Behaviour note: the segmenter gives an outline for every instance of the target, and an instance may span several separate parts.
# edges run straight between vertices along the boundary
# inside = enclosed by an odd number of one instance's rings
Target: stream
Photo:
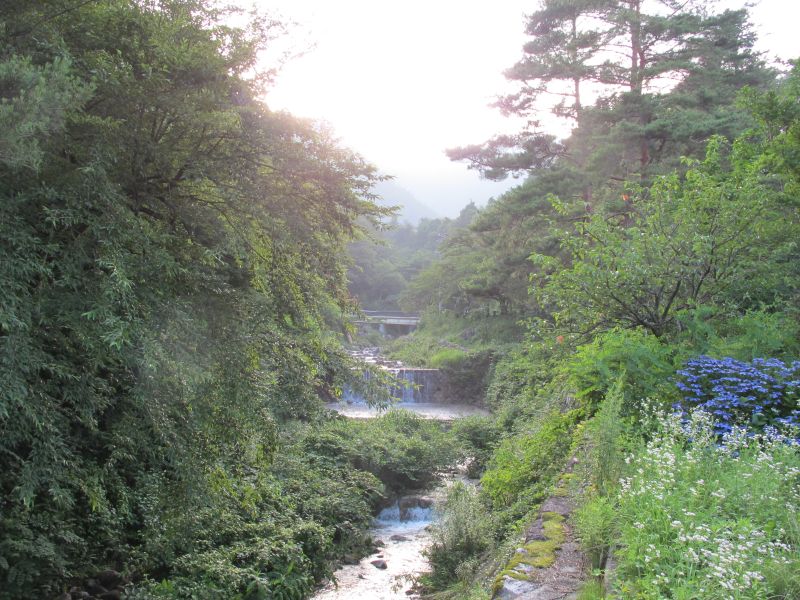
[[[430,541],[430,534],[427,529],[434,519],[433,509],[416,507],[405,512],[402,520],[399,507],[397,503],[378,514],[370,532],[378,547],[378,551],[364,558],[358,564],[342,566],[334,575],[335,582],[330,582],[314,596],[313,600],[383,600],[419,597],[412,592],[413,578],[427,569],[427,562],[422,552]],[[384,560],[385,568],[380,568],[371,562]]]
[[[488,411],[471,404],[455,401],[447,395],[444,383],[437,369],[410,367],[399,361],[389,359],[381,355],[378,346],[352,351],[351,355],[366,363],[378,366],[392,373],[396,377],[410,385],[395,389],[395,401],[390,407],[408,410],[425,418],[441,420],[450,420],[475,415],[489,415]],[[341,401],[329,403],[325,406],[349,418],[374,418],[387,410],[370,407],[363,398],[347,389]]]
[[[343,566],[334,573],[334,579],[313,596],[313,600],[384,600],[419,597],[413,589],[414,579],[429,568],[423,552],[431,540],[430,526],[436,519],[434,504],[445,500],[448,486],[456,479],[449,477],[428,496],[406,496],[391,506],[382,510],[375,519],[370,534],[376,542],[377,551],[363,559],[357,564]],[[488,415],[488,411],[469,404],[442,400],[444,387],[437,370],[414,368],[381,356],[379,348],[368,348],[353,352],[357,358],[390,371],[399,379],[403,379],[414,385],[396,390],[396,402],[391,406],[414,412],[425,418],[447,420],[473,415]],[[328,407],[350,418],[374,418],[384,411],[369,406],[363,398],[346,390],[342,402],[328,403]]]

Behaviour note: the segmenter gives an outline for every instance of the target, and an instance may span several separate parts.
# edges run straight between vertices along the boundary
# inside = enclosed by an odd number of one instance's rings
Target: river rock
[[[386,561],[381,559],[376,560],[370,561],[372,565],[379,569],[383,570],[387,569],[388,565]]]
[[[409,540],[411,539],[406,536],[399,534],[395,534],[391,536],[390,535],[390,540],[397,542],[402,542],[411,541]]]
[[[401,520],[407,520],[409,515],[409,511],[415,508],[430,508],[433,504],[433,499],[426,496],[415,496],[407,496],[403,497],[398,500],[398,506]]]

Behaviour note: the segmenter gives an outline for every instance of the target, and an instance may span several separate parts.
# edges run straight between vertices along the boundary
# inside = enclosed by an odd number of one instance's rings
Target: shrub
[[[578,409],[565,413],[552,413],[540,422],[534,431],[517,434],[503,440],[495,452],[488,468],[481,480],[482,488],[492,501],[493,505],[498,508],[511,505],[519,495],[538,482],[548,485],[551,478],[560,471],[572,443],[572,430],[582,413]]]
[[[683,393],[683,401],[676,404],[676,408],[686,410],[699,407],[713,416],[718,435],[728,432],[736,425],[761,429],[767,425],[799,425],[798,399],[800,395],[800,360],[789,364],[777,359],[756,359],[748,363],[729,358],[716,359],[706,356],[701,356],[687,362],[686,367],[678,372],[677,388]]]
[[[455,348],[444,348],[431,356],[429,360],[430,367],[439,368],[456,365],[466,359],[468,355],[462,350]]]
[[[728,356],[745,361],[750,361],[761,356],[784,358],[788,356],[797,356],[800,352],[800,323],[787,312],[768,312],[764,310],[755,310],[737,315],[726,314],[724,307],[712,306],[701,306],[681,314],[681,344],[693,350],[691,356],[702,354],[713,356]]]
[[[623,389],[623,376],[617,382],[600,405],[595,416],[584,425],[582,445],[585,449],[585,458],[581,464],[581,468],[593,491],[600,496],[609,495],[615,488],[624,468],[624,447],[629,429],[626,422],[621,416],[624,398]]]
[[[643,450],[631,459],[630,476],[623,479],[617,499],[620,547],[615,585],[619,597],[647,599],[674,598],[739,599],[789,598],[783,592],[797,589],[797,578],[789,572],[800,556],[800,532],[798,525],[800,454],[787,438],[775,433],[748,435],[743,429],[735,428],[719,440],[712,420],[707,414],[696,410],[685,423],[678,415],[660,416],[660,424]]]
[[[438,590],[460,579],[468,580],[474,569],[468,567],[475,565],[474,559],[491,548],[493,544],[494,523],[486,506],[482,503],[479,493],[472,487],[457,482],[450,490],[439,521],[434,527],[432,534],[432,542],[425,552],[433,570],[426,578],[430,586]]]
[[[315,435],[303,441],[308,450],[325,455],[332,461],[345,461],[357,469],[371,473],[380,479],[383,484],[395,492],[406,489],[421,489],[436,481],[442,471],[451,466],[456,459],[457,448],[449,434],[443,428],[441,423],[424,419],[408,411],[393,409],[378,418],[360,421],[343,419],[337,419],[326,426],[322,431],[322,437]]]
[[[577,396],[585,401],[591,411],[596,408],[619,378],[623,378],[624,403],[622,409],[622,415],[630,415],[639,413],[639,402],[645,398],[667,398],[675,393],[668,381],[674,372],[670,348],[653,335],[642,330],[631,330],[615,329],[598,336],[590,343],[579,347],[566,368],[572,384],[577,390]]]
[[[613,502],[605,497],[594,497],[577,509],[574,516],[574,522],[581,545],[591,562],[592,569],[604,569],[609,555],[609,550],[615,538],[616,528],[615,508]]]
[[[494,420],[488,417],[478,416],[471,416],[455,420],[451,429],[451,433],[459,445],[467,461],[468,473],[469,477],[478,477],[483,471],[499,438],[500,431]]]

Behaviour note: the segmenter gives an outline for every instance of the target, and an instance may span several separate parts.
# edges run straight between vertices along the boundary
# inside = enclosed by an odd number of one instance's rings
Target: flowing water
[[[383,542],[373,554],[363,558],[358,564],[342,566],[334,575],[334,580],[330,582],[314,596],[312,600],[383,600],[420,597],[413,590],[414,578],[428,569],[428,564],[423,552],[431,540],[430,527],[436,516],[430,502],[443,501],[448,486],[453,480],[449,479],[427,500],[416,506],[406,498],[383,510],[375,519],[371,533],[373,539]],[[396,377],[411,382],[413,386],[395,388],[394,393],[397,401],[391,406],[412,411],[426,418],[446,420],[477,414],[488,414],[486,410],[470,405],[442,401],[442,382],[437,370],[412,368],[380,356],[379,349],[371,348],[353,354],[365,362],[378,365],[392,372]],[[350,418],[374,418],[383,412],[368,406],[364,399],[347,390],[341,402],[327,404],[330,408]],[[372,561],[384,561],[380,569]]]
[[[416,413],[425,418],[444,420],[449,420],[474,415],[489,415],[488,411],[481,408],[465,404],[412,403],[401,403],[392,404],[393,407],[408,410]],[[345,416],[353,418],[373,418],[383,413],[378,409],[372,408],[365,404],[354,403],[350,404],[344,402],[340,403],[330,403],[325,406]]]
[[[369,364],[377,365],[393,374],[398,379],[408,384],[396,387],[393,391],[395,401],[391,406],[414,412],[425,418],[447,420],[474,415],[487,415],[488,411],[473,405],[443,400],[447,395],[444,390],[445,385],[439,371],[435,369],[409,367],[398,361],[391,360],[381,356],[379,348],[367,348],[352,352],[353,356]],[[327,403],[327,407],[351,418],[372,418],[381,415],[384,410],[370,407],[362,397],[350,390],[346,389],[341,402]]]
[[[396,504],[383,510],[375,520],[371,533],[375,541],[380,540],[383,544],[375,553],[362,559],[359,564],[342,566],[335,574],[335,582],[330,582],[314,596],[314,600],[383,600],[419,597],[412,592],[413,578],[426,570],[428,564],[422,552],[430,541],[430,534],[427,529],[434,517],[432,508],[414,508],[404,513],[401,520],[400,507]],[[386,569],[380,569],[371,563],[377,560],[385,561]]]

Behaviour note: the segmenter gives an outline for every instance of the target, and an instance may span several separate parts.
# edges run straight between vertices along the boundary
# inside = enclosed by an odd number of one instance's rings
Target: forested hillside
[[[523,174],[524,182],[481,210],[469,228],[444,242],[439,259],[410,282],[406,298],[426,316],[414,337],[397,342],[395,353],[430,361],[447,351],[451,368],[485,366],[479,381],[494,417],[465,422],[459,432],[473,447],[472,472],[482,475],[479,491],[453,494],[429,554],[434,568],[425,581],[442,598],[517,597],[524,590],[551,598],[571,597],[559,584],[560,548],[565,542],[580,542],[587,562],[580,598],[798,598],[798,569],[798,375],[800,371],[798,174],[800,74],[796,65],[773,69],[755,52],[746,10],[715,12],[704,2],[543,0],[524,23],[529,37],[521,59],[504,74],[519,90],[497,100],[498,110],[525,118],[525,130],[448,152],[491,179]],[[569,497],[579,506],[566,527],[540,510],[550,495]],[[574,128],[565,140],[546,133],[551,118],[566,119]],[[531,534],[545,520],[544,538]]]
[[[522,589],[551,598],[797,599],[800,588],[800,64],[772,64],[756,52],[746,9],[719,11],[703,0],[539,0],[522,22],[529,40],[505,74],[517,91],[497,99],[497,109],[528,124],[518,132],[448,151],[452,158],[492,179],[516,175],[523,183],[481,208],[469,203],[458,217],[405,224],[374,195],[380,171],[336,141],[328,126],[271,110],[264,98],[276,75],[262,54],[284,28],[279,21],[201,0],[9,0],[0,11],[0,599],[297,599],[310,597],[342,562],[356,563],[379,547],[368,531],[377,512],[407,491],[427,489],[458,463],[473,482],[452,484],[426,552],[431,571],[418,575],[413,594],[442,600],[486,600]],[[401,410],[364,421],[343,418],[324,406],[350,389],[383,406],[396,387],[386,371],[355,361],[347,350],[358,308],[420,310],[421,326],[383,349],[410,366],[439,369],[456,391],[490,411],[442,425]],[[554,118],[572,128],[564,140],[547,132]],[[574,557],[568,576],[560,570],[567,547]]]
[[[349,254],[352,264],[348,272],[349,292],[363,309],[396,309],[409,306],[410,302],[406,299],[408,286],[421,272],[435,262],[439,255],[439,248],[450,239],[461,234],[472,222],[479,210],[471,203],[464,208],[456,219],[442,218],[433,219],[423,218],[413,224],[395,217],[377,227],[370,228],[349,246]]]
[[[363,532],[385,487],[393,483],[394,470],[378,466],[386,452],[402,457],[405,448],[385,441],[403,422],[351,429],[322,419],[322,404],[355,375],[340,343],[351,304],[346,287],[346,243],[386,214],[368,193],[376,181],[375,170],[354,153],[334,144],[325,128],[270,110],[259,98],[271,75],[256,70],[258,54],[280,24],[254,15],[245,29],[228,25],[238,20],[207,2],[190,0],[69,2],[21,0],[0,5],[0,475],[0,598],[52,598],[76,585],[75,596],[126,584],[131,597],[283,598],[307,596],[336,558],[368,544]],[[349,458],[345,447],[356,440]]]

